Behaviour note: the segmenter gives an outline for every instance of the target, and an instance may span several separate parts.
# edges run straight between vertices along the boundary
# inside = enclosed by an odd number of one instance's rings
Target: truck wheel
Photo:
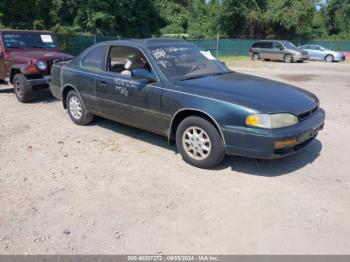
[[[184,161],[194,166],[201,168],[211,168],[219,164],[225,156],[224,145],[223,141],[217,129],[208,121],[200,117],[194,116],[190,116],[183,120],[179,125],[176,131],[176,145]]]
[[[31,86],[28,82],[25,76],[21,74],[16,74],[13,79],[13,85],[16,96],[18,100],[19,101],[23,103],[30,102],[32,98],[32,90]]]
[[[70,117],[73,122],[78,125],[87,125],[92,122],[93,118],[93,115],[87,111],[79,94],[75,91],[70,91],[67,96],[66,100],[67,110]]]

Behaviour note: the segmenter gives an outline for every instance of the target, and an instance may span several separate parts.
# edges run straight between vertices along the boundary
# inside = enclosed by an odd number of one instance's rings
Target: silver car
[[[288,63],[297,62],[303,62],[309,58],[308,52],[304,50],[298,48],[292,43],[288,41],[278,40],[260,40],[262,41],[255,42],[249,50],[249,55],[254,61],[262,59],[269,60],[276,60],[283,61]]]
[[[317,60],[321,61],[332,62],[345,61],[346,58],[344,53],[342,52],[334,51],[318,45],[306,45],[298,47],[308,52],[310,56],[310,60]]]

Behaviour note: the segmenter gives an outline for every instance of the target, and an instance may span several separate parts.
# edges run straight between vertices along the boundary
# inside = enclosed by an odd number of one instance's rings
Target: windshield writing
[[[152,48],[151,52],[159,67],[163,73],[168,79],[173,80],[198,77],[223,73],[229,72],[231,71],[218,61],[212,56],[202,51],[193,45],[186,45],[182,46],[165,46]]]
[[[2,36],[4,44],[6,48],[56,48],[58,47],[54,39],[51,34],[43,33],[21,32],[12,32],[10,33],[2,33]]]

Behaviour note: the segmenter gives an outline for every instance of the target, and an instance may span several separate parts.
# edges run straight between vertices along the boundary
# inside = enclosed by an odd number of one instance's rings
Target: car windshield
[[[58,46],[54,38],[50,33],[40,32],[4,32],[6,33],[2,33],[2,37],[4,44],[6,48],[58,48]]]
[[[284,41],[283,44],[287,49],[293,49],[297,48],[294,44],[288,41]]]
[[[228,68],[218,61],[208,52],[200,50],[199,48],[195,46],[190,44],[185,44],[187,45],[162,46],[151,48],[151,53],[163,74],[170,80],[183,80],[203,77],[213,75],[224,74],[232,72]]]

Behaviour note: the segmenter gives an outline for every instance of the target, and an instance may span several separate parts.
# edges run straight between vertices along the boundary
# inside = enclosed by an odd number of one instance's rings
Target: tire
[[[254,53],[252,56],[252,60],[255,61],[259,61],[260,59],[260,57],[259,53]]]
[[[32,88],[30,84],[28,82],[25,76],[21,74],[16,74],[13,79],[13,85],[17,100],[23,103],[26,103],[31,101],[32,99]]]
[[[286,54],[284,58],[284,62],[289,63],[293,63],[293,56],[290,54]]]
[[[334,56],[332,55],[328,55],[325,57],[325,61],[330,63],[333,62],[334,62]]]
[[[67,96],[66,99],[67,110],[70,117],[73,122],[78,125],[87,125],[91,123],[93,119],[93,114],[89,113],[86,109],[84,104],[79,94],[75,91],[70,91]]]
[[[194,166],[201,168],[213,168],[221,162],[225,156],[224,144],[219,132],[211,123],[203,118],[195,116],[191,116],[184,119],[179,125],[176,131],[176,145],[184,161]]]

